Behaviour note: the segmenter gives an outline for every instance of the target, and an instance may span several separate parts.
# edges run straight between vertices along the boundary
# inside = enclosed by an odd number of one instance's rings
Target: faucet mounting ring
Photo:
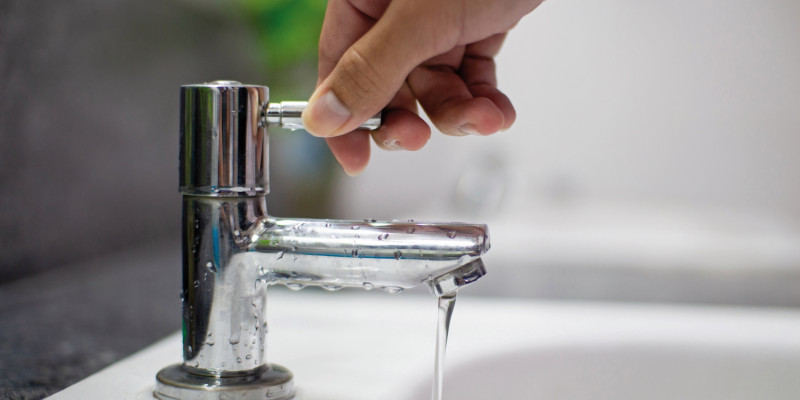
[[[200,375],[189,372],[185,369],[183,364],[175,364],[160,371],[157,375],[157,381],[154,396],[162,400],[217,400],[221,399],[254,400],[288,400],[294,398],[292,373],[284,367],[274,364],[270,365],[259,374],[224,377]]]

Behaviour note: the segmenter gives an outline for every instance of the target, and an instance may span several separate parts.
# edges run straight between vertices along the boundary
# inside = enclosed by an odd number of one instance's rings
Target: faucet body
[[[183,363],[164,368],[158,375],[155,395],[162,399],[216,399],[220,398],[253,399],[291,399],[294,395],[292,376],[289,370],[266,361],[266,294],[268,285],[283,284],[295,290],[312,284],[332,291],[344,287],[382,288],[391,293],[426,283],[436,295],[448,294],[486,274],[480,258],[489,248],[486,226],[452,223],[445,224],[392,221],[347,221],[275,218],[267,213],[268,174],[267,129],[270,123],[298,128],[302,103],[286,103],[287,117],[282,120],[281,107],[269,102],[268,87],[219,81],[207,84],[183,86],[181,92],[180,190],[182,194],[183,342]],[[379,122],[371,120],[367,128],[376,128]]]

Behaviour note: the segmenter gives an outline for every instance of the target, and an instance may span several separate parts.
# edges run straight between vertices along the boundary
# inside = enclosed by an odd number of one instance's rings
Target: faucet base
[[[157,398],[163,400],[214,400],[225,399],[250,400],[286,400],[293,399],[295,395],[293,388],[293,376],[289,370],[279,365],[272,364],[259,374],[251,375],[224,377],[200,375],[192,373],[183,368],[183,364],[176,364],[161,370],[157,375],[156,387],[153,394]]]

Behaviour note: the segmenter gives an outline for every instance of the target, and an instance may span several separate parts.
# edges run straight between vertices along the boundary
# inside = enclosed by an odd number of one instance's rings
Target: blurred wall
[[[458,220],[488,223],[492,237],[492,250],[484,257],[489,273],[470,293],[576,299],[800,306],[800,132],[800,3],[789,0],[771,0],[762,2],[709,0],[696,2],[613,0],[551,0],[544,3],[511,31],[496,61],[499,84],[517,108],[517,121],[510,130],[488,137],[448,137],[435,132],[428,146],[417,153],[374,151],[370,167],[360,177],[343,179],[336,192],[336,217]]]
[[[232,5],[210,7],[208,2],[161,1],[157,2],[79,0],[69,2],[0,0],[0,213],[0,282],[102,253],[106,253],[155,240],[178,240],[180,200],[177,190],[178,101],[179,85],[219,79],[229,79],[268,84],[257,38]],[[270,209],[279,213],[293,212],[292,200],[273,199]],[[273,190],[291,180],[274,173]]]
[[[752,214],[800,230],[800,23],[800,3],[789,0],[772,0],[764,2],[710,0],[695,2],[613,0],[609,1],[562,0],[546,2],[512,29],[496,61],[500,88],[509,96],[517,109],[517,121],[510,130],[490,137],[455,138],[434,134],[429,147],[413,155],[374,151],[372,166],[358,179],[345,179],[339,191],[339,214],[386,217],[418,213],[436,206],[451,209],[458,204],[458,184],[475,167],[489,172],[481,180],[484,191],[496,190],[491,171],[503,171],[495,178],[509,181],[495,212],[522,211],[530,207],[572,202],[609,202],[617,204],[657,204]],[[468,217],[475,211],[467,208],[461,213]]]

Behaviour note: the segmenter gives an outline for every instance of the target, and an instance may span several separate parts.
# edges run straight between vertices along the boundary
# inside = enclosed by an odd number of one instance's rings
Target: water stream
[[[443,386],[444,364],[449,328],[453,310],[455,305],[456,295],[457,292],[452,292],[439,297],[438,302],[438,316],[435,363],[432,396],[432,400],[442,400]]]

